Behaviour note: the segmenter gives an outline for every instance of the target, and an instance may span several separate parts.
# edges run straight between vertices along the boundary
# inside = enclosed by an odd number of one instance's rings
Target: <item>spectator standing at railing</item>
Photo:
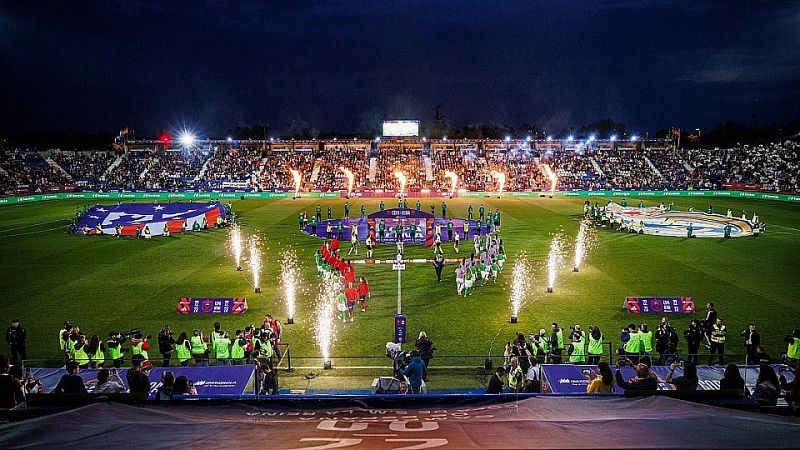
[[[0,408],[7,409],[12,408],[24,400],[22,384],[17,378],[10,374],[10,366],[9,361],[5,355],[0,354]]]
[[[425,331],[420,331],[418,339],[415,342],[415,348],[419,353],[422,360],[425,366],[426,372],[433,354],[436,349],[432,341],[427,335]]]
[[[87,392],[82,377],[78,376],[79,366],[77,361],[68,361],[65,366],[66,368],[67,374],[63,375],[59,381],[53,392],[55,393],[80,394],[86,394]]]

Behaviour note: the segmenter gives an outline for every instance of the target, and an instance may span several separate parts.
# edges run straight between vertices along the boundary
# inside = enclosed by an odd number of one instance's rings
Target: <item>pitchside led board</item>
[[[692,314],[696,311],[692,297],[626,297],[625,306],[628,313],[643,313],[658,314],[669,313]]]
[[[419,136],[419,126],[420,122],[417,120],[392,120],[383,122],[383,131],[382,135],[386,137],[415,137]]]

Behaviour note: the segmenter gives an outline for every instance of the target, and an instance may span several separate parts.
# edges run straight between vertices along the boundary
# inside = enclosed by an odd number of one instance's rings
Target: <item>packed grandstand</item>
[[[0,190],[4,196],[46,192],[82,190],[124,191],[240,190],[255,191],[290,190],[295,188],[289,168],[298,170],[302,176],[302,190],[335,191],[345,188],[346,180],[341,168],[346,167],[354,173],[355,189],[395,189],[398,184],[393,172],[402,170],[408,178],[407,191],[449,190],[451,185],[444,172],[451,171],[458,175],[460,189],[471,191],[492,191],[498,188],[493,170],[507,174],[506,191],[537,191],[551,189],[543,165],[551,166],[558,177],[558,190],[604,190],[734,189],[800,193],[800,143],[790,140],[762,145],[743,145],[725,149],[680,149],[670,140],[581,141],[565,140],[384,140],[357,140],[196,141],[192,145],[166,144],[158,140],[124,142],[108,150],[68,151],[55,149],[40,151],[12,147],[0,148]]]

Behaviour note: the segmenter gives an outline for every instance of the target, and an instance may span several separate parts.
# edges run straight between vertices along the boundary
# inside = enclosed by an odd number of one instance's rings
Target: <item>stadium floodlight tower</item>
[[[610,136],[610,141],[612,142],[616,142],[617,140],[617,135],[615,134]]]
[[[195,145],[196,139],[196,135],[192,132],[188,130],[182,130],[178,136],[178,140],[181,145],[186,148],[189,148]]]
[[[630,137],[630,141],[632,142],[636,142],[638,140],[638,136],[637,135],[633,135]]]
[[[569,135],[567,138],[567,141],[570,142],[574,141],[574,137],[573,135]]]

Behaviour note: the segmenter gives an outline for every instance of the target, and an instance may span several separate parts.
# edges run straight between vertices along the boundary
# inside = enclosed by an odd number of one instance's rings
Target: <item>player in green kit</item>
[[[491,277],[494,285],[495,284],[496,284],[497,277],[500,269],[499,270],[499,265],[497,259],[498,258],[493,258],[492,261],[490,268]]]
[[[500,271],[502,271],[504,265],[506,260],[506,255],[504,250],[503,247],[500,247],[497,257],[497,263]]]
[[[316,236],[317,234],[317,219],[316,215],[314,216],[312,216],[311,223],[311,227],[312,235]]]
[[[402,199],[398,199],[398,203],[397,208],[400,209],[398,208],[403,208],[403,201]]]
[[[364,204],[362,204],[360,208],[361,218],[362,219],[364,219],[366,216],[366,208]]]
[[[299,229],[302,230],[303,228],[304,218],[304,214],[301,212],[298,216],[298,221]]]
[[[331,220],[332,218],[332,208],[333,207],[329,206],[327,208],[327,220]]]
[[[468,220],[472,220],[473,216],[473,208],[471,204],[468,207]]]
[[[501,224],[501,220],[500,213],[499,209],[496,209],[495,212],[494,217],[494,221],[495,233],[499,233]]]
[[[379,206],[380,211],[384,211],[385,209],[385,205],[382,199]]]
[[[315,209],[315,216],[318,222],[319,221],[320,221],[322,217],[322,209],[320,204],[318,204]]]
[[[441,204],[442,217],[445,218],[446,218],[447,206],[445,202],[443,201]]]
[[[484,220],[485,212],[485,208],[482,203],[479,208],[479,220],[482,221]]]
[[[385,241],[385,221],[381,220],[378,225],[379,231],[379,233],[378,238],[380,243],[384,243]]]
[[[474,282],[475,276],[473,270],[474,266],[465,271],[464,286],[464,298],[471,296],[472,289]]]
[[[412,244],[416,243],[416,237],[417,227],[416,222],[412,221],[409,226],[410,235],[411,241]]]
[[[347,300],[346,296],[343,292],[339,292],[336,297],[337,301],[337,310],[339,313],[340,317],[343,322],[347,322],[348,311],[347,308]]]
[[[344,232],[344,222],[340,220],[337,226],[337,234],[338,238],[340,241],[343,240]]]
[[[430,207],[432,216],[433,215],[435,215],[435,205],[431,204]]]
[[[483,260],[481,260],[479,264],[479,273],[481,282],[481,286],[485,285],[489,275],[487,266]]]
[[[347,201],[344,205],[344,218],[347,219],[349,218],[350,208],[349,204]]]
[[[416,203],[415,207],[417,211],[421,211],[421,204],[419,200]]]

